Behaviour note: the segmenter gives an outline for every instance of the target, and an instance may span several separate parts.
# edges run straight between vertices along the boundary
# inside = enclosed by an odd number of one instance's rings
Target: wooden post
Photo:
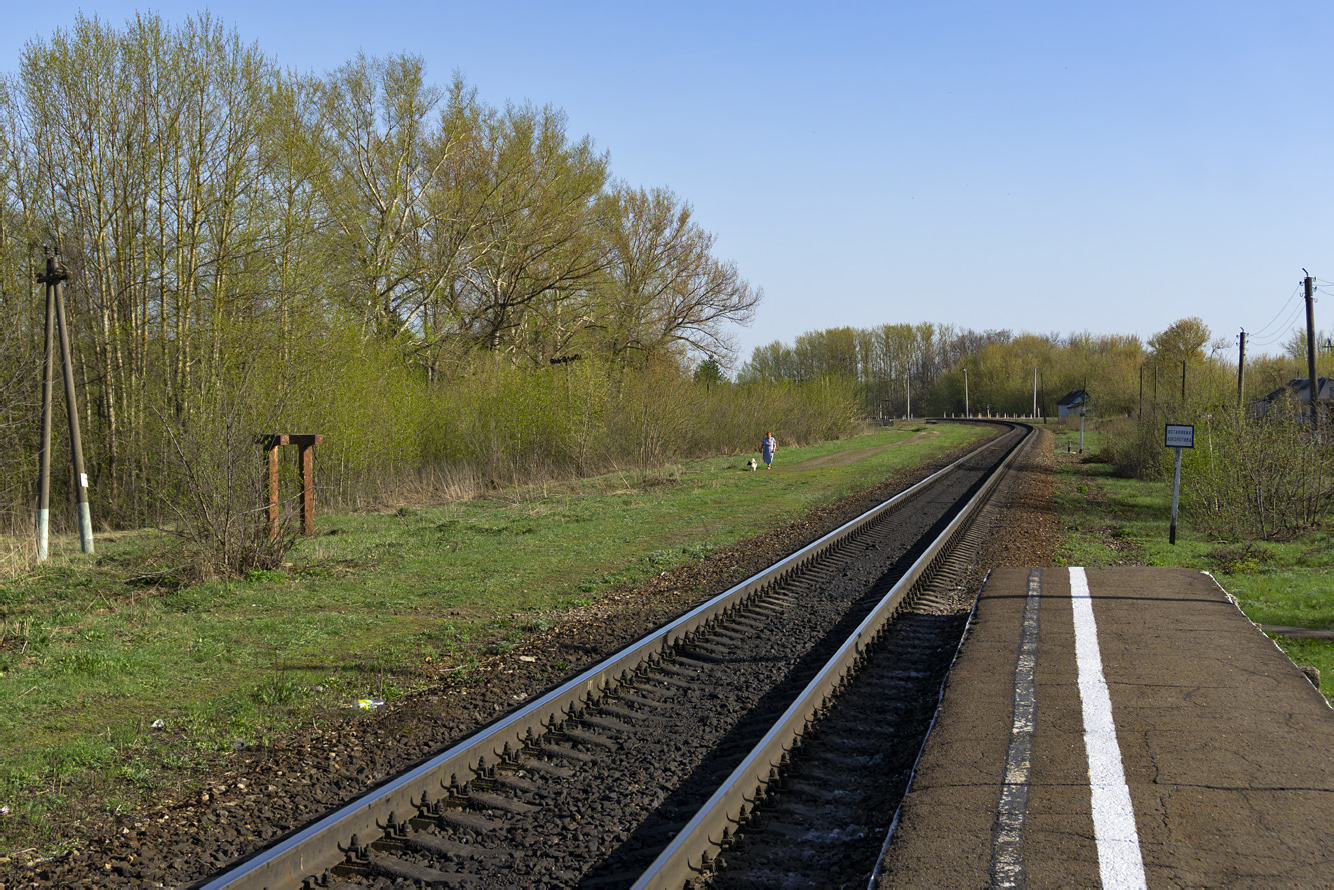
[[[279,447],[278,442],[273,442],[268,450],[269,488],[269,532],[271,538],[276,538],[279,533],[280,506],[279,465],[278,453]]]
[[[302,513],[303,535],[310,536],[314,534],[313,466],[313,443],[299,443],[299,459],[303,486]]]

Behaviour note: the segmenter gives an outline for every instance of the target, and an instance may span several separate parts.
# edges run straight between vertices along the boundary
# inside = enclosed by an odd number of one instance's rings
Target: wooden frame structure
[[[266,434],[258,437],[257,441],[264,447],[268,454],[269,490],[269,529],[271,538],[279,535],[280,510],[279,463],[278,452],[280,447],[286,445],[298,445],[298,467],[302,481],[302,524],[303,534],[309,536],[314,534],[313,457],[313,447],[322,443],[324,436],[320,434]]]

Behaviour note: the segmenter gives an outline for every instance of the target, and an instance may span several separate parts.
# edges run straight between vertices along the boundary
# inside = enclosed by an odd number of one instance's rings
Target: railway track
[[[834,713],[837,694],[891,637],[910,638],[912,622],[889,623],[913,596],[950,571],[950,554],[1024,437],[1025,428],[1017,427],[857,519],[722,594],[481,731],[223,873],[193,885],[204,889],[391,886],[544,887],[680,887],[690,882],[760,882],[775,862],[753,854],[785,844],[764,840],[759,828],[801,831],[801,827],[768,804],[800,768],[799,792],[809,795],[820,767],[813,753],[821,719]],[[896,646],[899,675],[883,681],[881,697],[913,673],[915,688],[939,687],[940,664],[927,671],[905,643]],[[962,630],[957,618],[921,635],[936,662]],[[912,691],[897,698],[920,700],[924,695]],[[750,864],[720,869],[721,860]]]

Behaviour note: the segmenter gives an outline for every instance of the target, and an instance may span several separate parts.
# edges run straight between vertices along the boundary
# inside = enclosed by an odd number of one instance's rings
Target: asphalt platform
[[[1156,568],[1040,569],[995,569],[983,587],[968,635],[949,678],[944,699],[873,882],[876,887],[1255,887],[1334,886],[1334,713],[1306,676],[1240,611],[1210,575],[1193,570]]]

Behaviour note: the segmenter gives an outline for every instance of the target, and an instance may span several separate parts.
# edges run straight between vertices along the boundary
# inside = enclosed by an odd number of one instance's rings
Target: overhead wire
[[[1270,345],[1286,337],[1290,336],[1293,325],[1303,310],[1303,306],[1299,304],[1293,308],[1281,325],[1269,337],[1258,337],[1252,334],[1248,338],[1253,345],[1257,347]]]
[[[1290,319],[1290,323],[1285,329],[1265,338],[1250,340],[1251,345],[1257,348],[1269,346],[1290,339],[1293,334],[1296,317]]]
[[[1300,285],[1293,290],[1289,298],[1271,320],[1264,327],[1252,332],[1248,332],[1252,338],[1264,335],[1271,327],[1278,318],[1282,315],[1297,296],[1300,291]],[[1283,327],[1287,327],[1286,323]]]

